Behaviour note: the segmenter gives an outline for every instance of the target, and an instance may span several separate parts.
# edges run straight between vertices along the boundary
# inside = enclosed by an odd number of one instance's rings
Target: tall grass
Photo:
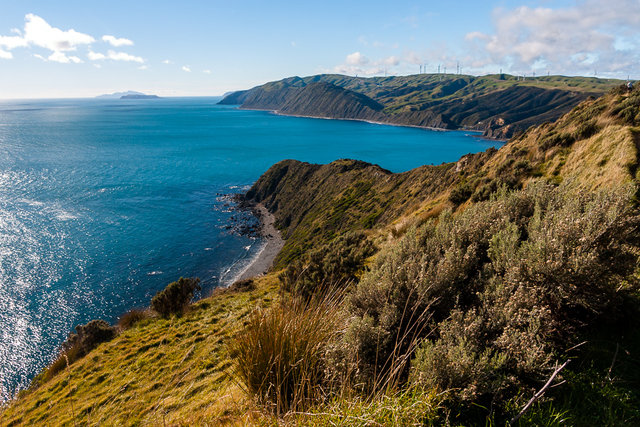
[[[335,341],[340,323],[338,298],[330,297],[318,302],[308,302],[295,298],[277,304],[266,310],[258,309],[251,315],[245,328],[237,334],[230,344],[230,353],[235,359],[235,374],[248,393],[255,397],[258,403],[265,406],[274,413],[279,416],[291,411],[301,411],[318,401],[322,401],[328,393],[324,360],[330,344]]]

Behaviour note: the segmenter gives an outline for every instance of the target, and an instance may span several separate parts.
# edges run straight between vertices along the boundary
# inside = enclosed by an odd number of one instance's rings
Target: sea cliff
[[[493,75],[480,77],[457,75],[420,74],[411,76],[365,78],[336,75],[319,75],[302,78],[292,77],[230,94],[222,100],[220,104],[239,105],[243,108],[276,111],[281,114],[340,119],[353,119],[400,125],[445,129],[469,129],[482,131],[487,138],[507,139],[531,126],[554,121],[587,98],[600,96],[620,81],[591,78],[554,76],[524,79],[507,75]]]

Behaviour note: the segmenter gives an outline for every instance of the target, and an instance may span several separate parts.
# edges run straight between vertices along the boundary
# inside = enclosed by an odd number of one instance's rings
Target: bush
[[[80,351],[79,354],[81,356],[86,354],[103,342],[109,341],[115,337],[117,329],[104,320],[92,320],[85,325],[80,325],[76,326],[76,333],[70,335],[66,342],[62,345],[64,350],[68,350],[74,347],[78,347]]]
[[[351,361],[357,381],[374,389],[389,380],[404,382],[409,376],[422,386],[457,390],[454,395],[463,400],[491,399],[508,390],[535,388],[548,374],[560,352],[574,344],[586,327],[615,315],[619,301],[617,286],[633,273],[637,260],[639,218],[631,206],[632,189],[592,193],[571,191],[565,187],[556,188],[543,184],[533,184],[521,191],[507,192],[503,189],[488,201],[474,204],[457,216],[445,211],[438,219],[408,232],[397,245],[384,251],[347,301],[351,318],[342,346],[345,360]],[[415,356],[412,364],[401,362]]]
[[[579,125],[576,131],[576,140],[586,139],[594,135],[599,132],[600,128],[598,124],[594,120],[590,120],[582,123]]]
[[[202,289],[199,285],[200,279],[196,278],[181,278],[178,281],[170,283],[165,289],[157,293],[151,300],[151,308],[157,312],[162,316],[166,318],[173,314],[181,315],[192,300],[195,291]]]
[[[75,327],[76,332],[69,335],[66,341],[62,344],[60,353],[54,362],[48,367],[44,373],[44,377],[45,381],[50,379],[57,373],[63,370],[67,365],[75,362],[87,354],[101,343],[112,340],[117,334],[117,328],[112,326],[107,322],[103,320],[92,320],[84,325],[79,325]]]
[[[357,281],[358,277],[364,270],[365,260],[375,252],[374,246],[363,232],[352,232],[340,237],[328,244],[309,252],[307,256],[292,262],[279,277],[284,289],[305,300],[318,295],[322,296],[334,289],[340,288],[349,283]]]
[[[246,327],[235,336],[230,345],[230,353],[236,360],[235,373],[245,386],[248,392],[256,398],[259,403],[267,406],[274,412],[280,415],[290,411],[300,411],[324,397],[325,370],[324,357],[329,345],[335,340],[338,328],[337,304],[333,301],[305,303],[298,299],[292,299],[281,305],[277,305],[267,310],[256,310],[251,316]]]
[[[239,280],[230,285],[228,289],[231,292],[248,292],[253,290],[257,288],[252,278],[247,279]]]
[[[453,188],[449,196],[449,200],[455,205],[459,205],[465,202],[470,198],[473,193],[473,189],[470,185],[465,183],[466,184],[460,184]]]
[[[146,310],[138,309],[131,309],[119,317],[118,322],[118,327],[122,330],[130,329],[131,328],[141,321],[150,317],[150,313]]]

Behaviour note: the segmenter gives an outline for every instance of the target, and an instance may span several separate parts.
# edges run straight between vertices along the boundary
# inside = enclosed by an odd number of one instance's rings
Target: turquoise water
[[[147,306],[152,295],[181,276],[199,276],[204,284],[203,294],[232,281],[261,249],[261,241],[232,233],[228,228],[235,213],[222,195],[246,190],[271,164],[288,157],[320,164],[341,158],[363,159],[398,173],[425,164],[453,161],[467,153],[480,151],[499,144],[473,137],[464,132],[439,132],[356,122],[283,117],[264,112],[246,111],[215,104],[220,98],[177,98],[154,100],[61,100],[0,102],[0,401],[11,396],[54,358],[58,347],[75,325],[100,317],[112,322],[129,308]]]

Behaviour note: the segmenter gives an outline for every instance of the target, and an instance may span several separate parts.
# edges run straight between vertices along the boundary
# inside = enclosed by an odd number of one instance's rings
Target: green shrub
[[[529,161],[525,159],[515,162],[513,168],[516,175],[529,172],[533,169]]]
[[[138,309],[131,309],[119,317],[117,326],[122,330],[130,329],[131,328],[141,321],[150,317],[150,313],[146,310]]]
[[[406,381],[408,374],[421,385],[441,389],[456,388],[456,397],[462,400],[492,399],[501,393],[533,388],[547,376],[560,351],[574,344],[583,329],[616,313],[618,284],[636,268],[639,218],[630,205],[632,189],[594,193],[570,191],[567,187],[557,188],[542,184],[535,184],[522,191],[507,192],[503,189],[489,200],[471,206],[457,216],[446,211],[437,219],[407,233],[397,245],[382,252],[370,272],[366,273],[348,301],[350,320],[343,343],[344,359],[353,361],[357,381],[375,389],[383,380]],[[397,363],[415,356],[412,365]]]
[[[84,325],[79,325],[75,327],[76,332],[69,335],[66,341],[62,344],[60,353],[56,359],[44,372],[44,381],[49,380],[57,373],[63,370],[69,364],[73,363],[87,354],[101,343],[112,340],[117,334],[117,328],[112,326],[107,322],[103,320],[92,320]]]
[[[540,145],[542,149],[546,150],[553,147],[568,147],[574,143],[576,139],[575,135],[567,133],[557,133],[553,131],[545,135],[540,141]]]
[[[594,135],[599,132],[600,128],[598,124],[594,120],[590,120],[581,123],[576,131],[576,140],[586,139]]]
[[[452,189],[449,196],[449,200],[455,205],[459,205],[465,202],[470,198],[473,193],[473,189],[471,185],[466,183],[464,184],[460,184]]]
[[[191,301],[195,291],[202,289],[199,285],[200,279],[196,278],[181,278],[178,281],[170,283],[164,290],[158,292],[151,300],[151,308],[164,317],[168,317],[172,314],[182,314]]]
[[[235,373],[246,389],[261,404],[278,414],[283,414],[289,411],[301,411],[324,397],[325,372],[324,355],[337,335],[339,319],[336,301],[328,300],[321,302],[303,302],[299,299],[292,299],[266,310],[257,309],[251,316],[246,326],[232,340],[229,351],[236,362]]]
[[[109,341],[115,337],[117,329],[104,320],[92,320],[84,325],[80,325],[76,326],[76,333],[69,336],[67,340],[63,345],[63,349],[67,350],[77,346],[80,350],[80,355],[84,355],[88,353],[98,345],[103,342]]]
[[[257,287],[256,286],[253,279],[249,278],[249,279],[238,280],[231,285],[229,286],[228,290],[232,292],[248,292],[255,289]]]
[[[309,252],[306,256],[291,263],[279,277],[284,289],[304,299],[308,299],[315,295],[323,295],[332,289],[343,287],[347,284],[356,281],[364,269],[365,260],[375,252],[374,246],[363,232],[350,232],[340,237],[328,244]]]

